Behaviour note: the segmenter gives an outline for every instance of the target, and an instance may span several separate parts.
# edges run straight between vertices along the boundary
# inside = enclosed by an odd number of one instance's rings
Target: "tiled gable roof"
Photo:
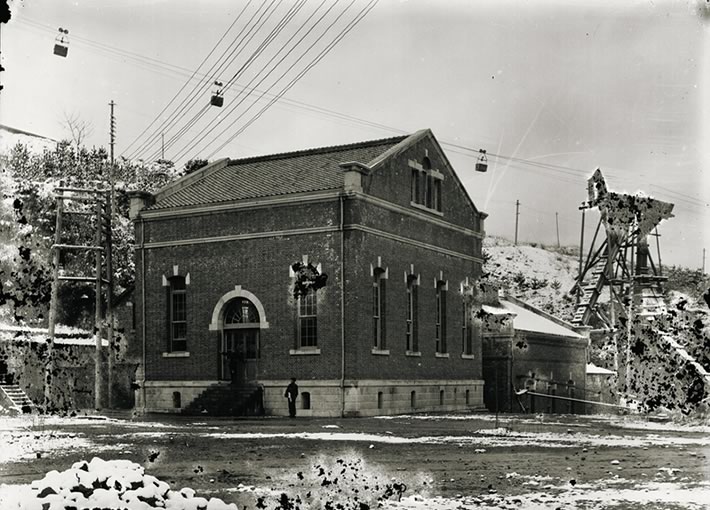
[[[149,209],[161,209],[214,204],[246,199],[343,188],[343,170],[338,166],[342,162],[357,162],[368,164],[407,138],[407,136],[397,137],[353,144],[313,149],[273,155],[231,160],[227,164],[213,171],[209,171],[171,192],[167,189],[156,196],[156,203]]]

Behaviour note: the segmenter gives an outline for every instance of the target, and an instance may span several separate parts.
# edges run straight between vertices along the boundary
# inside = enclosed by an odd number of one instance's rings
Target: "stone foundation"
[[[343,406],[339,379],[324,381],[297,381],[299,388],[299,396],[297,400],[297,415],[306,417],[311,416],[325,417],[354,416],[371,416],[429,412],[441,412],[468,411],[483,408],[483,380],[463,380],[459,381],[439,380],[417,380],[413,381],[383,380],[346,380],[344,385],[345,401]],[[264,407],[267,415],[288,416],[288,407],[284,392],[289,380],[260,381],[264,388]]]
[[[374,416],[429,412],[457,412],[483,409],[483,380],[448,381],[444,380],[417,380],[413,381],[397,380],[346,380],[344,387],[345,401],[343,406],[341,385],[339,380],[298,380],[299,394],[297,401],[297,415],[303,417]],[[146,406],[145,412],[179,413],[207,388],[218,383],[217,381],[147,381],[145,385]],[[283,392],[291,380],[266,380],[257,382],[264,388],[264,414],[275,416],[288,416],[288,404]],[[174,395],[180,393],[179,402],[174,399]]]
[[[144,412],[173,413],[179,413],[204,391],[209,387],[218,383],[218,381],[145,381],[145,405]],[[179,402],[173,399],[176,394],[179,394]]]

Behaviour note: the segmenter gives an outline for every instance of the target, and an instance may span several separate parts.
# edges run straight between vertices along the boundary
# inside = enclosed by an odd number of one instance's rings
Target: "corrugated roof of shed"
[[[519,330],[573,338],[584,338],[583,336],[533,311],[501,298],[500,302],[503,307],[510,312],[516,314],[514,321],[514,329]]]

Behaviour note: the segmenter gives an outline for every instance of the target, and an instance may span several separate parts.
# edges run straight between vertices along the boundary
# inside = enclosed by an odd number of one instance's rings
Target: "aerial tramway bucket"
[[[475,167],[475,170],[479,172],[487,172],[488,165],[487,160],[486,154],[486,150],[482,149],[478,149],[481,154],[481,155],[478,160]]]
[[[218,89],[211,97],[210,104],[213,106],[222,107],[223,105],[224,99],[222,95],[222,90]],[[218,87],[222,87],[223,83],[216,81],[213,83]]]
[[[68,43],[69,45],[68,35],[69,31],[62,28],[58,28],[60,34],[56,36],[54,48],[53,53],[58,56],[66,57],[68,53]]]

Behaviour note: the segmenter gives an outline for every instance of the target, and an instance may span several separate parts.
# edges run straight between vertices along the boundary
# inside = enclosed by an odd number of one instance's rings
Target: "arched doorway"
[[[234,290],[229,292],[220,298],[213,311],[212,318],[209,329],[218,333],[218,376],[220,380],[242,384],[256,380],[258,375],[258,362],[260,355],[260,330],[269,327],[263,306],[255,295],[236,286]]]
[[[222,324],[222,349],[223,359],[220,380],[230,380],[236,384],[243,384],[248,381],[254,381],[256,377],[257,365],[260,353],[259,338],[260,321],[258,311],[252,302],[245,298],[234,298],[227,303]]]

